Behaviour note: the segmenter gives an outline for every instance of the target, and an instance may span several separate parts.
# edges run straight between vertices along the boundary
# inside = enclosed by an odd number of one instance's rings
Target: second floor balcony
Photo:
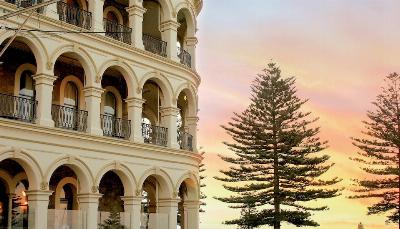
[[[104,28],[106,36],[110,37],[116,40],[123,42],[127,44],[131,44],[132,28],[119,24],[117,22],[104,18],[103,21]]]
[[[129,138],[131,134],[131,121],[126,119],[118,118],[117,118],[113,115],[104,114],[102,115],[101,116],[101,121],[103,133],[104,136],[106,136],[125,139],[129,139]]]
[[[59,20],[88,30],[91,28],[92,24],[92,13],[75,6],[71,4],[69,4],[62,2],[58,2],[57,5],[57,12],[59,16]]]
[[[160,39],[147,34],[143,34],[143,42],[145,50],[146,50],[155,54],[165,57],[167,56],[167,42],[164,41]]]
[[[37,103],[32,97],[14,96],[0,93],[0,117],[11,119],[18,120],[25,122],[34,123],[36,116],[36,107]]]
[[[77,109],[76,107],[66,106],[57,105],[53,104],[51,114],[56,127],[66,129],[73,130],[81,132],[86,132],[87,128],[87,122],[88,112],[86,111]]]

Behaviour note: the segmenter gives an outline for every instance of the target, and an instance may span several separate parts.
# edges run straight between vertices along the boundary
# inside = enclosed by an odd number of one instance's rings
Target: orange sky
[[[213,177],[218,175],[218,169],[227,165],[217,157],[217,153],[230,154],[222,142],[230,139],[219,125],[227,123],[233,112],[241,112],[249,102],[249,87],[251,82],[270,60],[277,62],[286,76],[297,76],[297,86],[301,97],[311,99],[305,109],[312,111],[314,116],[320,117],[319,124],[322,128],[321,137],[329,141],[330,148],[326,152],[336,164],[329,174],[339,176],[345,180],[339,185],[347,187],[352,183],[349,179],[362,176],[357,164],[349,160],[349,156],[354,156],[357,150],[352,146],[350,136],[359,136],[362,129],[361,121],[366,118],[366,111],[373,108],[371,104],[382,85],[384,76],[391,72],[400,71],[400,25],[400,0],[253,0],[249,1],[231,0],[205,0],[203,10],[199,17],[198,48],[197,62],[202,81],[199,94],[200,102],[199,144],[207,153],[205,161],[207,165],[206,194],[208,195],[206,213],[202,214],[201,229],[213,229],[236,228],[223,225],[221,221],[236,217],[239,212],[228,209],[227,205],[213,199],[213,196],[229,195]],[[385,224],[384,216],[366,216],[366,205],[368,201],[346,199],[350,192],[345,191],[343,196],[323,202],[331,206],[329,211],[315,214],[314,219],[318,221],[323,229],[347,229],[357,228],[358,222],[362,221],[367,229],[393,229],[398,227]],[[284,229],[291,229],[296,227],[285,225]]]

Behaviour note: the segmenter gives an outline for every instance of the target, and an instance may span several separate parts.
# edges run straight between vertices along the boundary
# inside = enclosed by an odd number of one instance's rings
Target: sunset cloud
[[[355,156],[357,150],[352,144],[350,137],[359,136],[363,127],[361,121],[366,119],[366,111],[373,109],[372,102],[378,93],[385,76],[394,71],[400,71],[400,13],[400,1],[396,0],[295,0],[253,0],[249,1],[231,0],[205,0],[203,10],[199,18],[198,70],[203,79],[199,94],[200,104],[199,144],[206,150],[207,180],[206,194],[208,195],[206,213],[202,215],[201,229],[217,229],[234,228],[222,224],[223,220],[235,218],[239,212],[227,208],[225,204],[211,198],[214,196],[229,195],[213,177],[218,174],[219,169],[228,166],[218,158],[217,154],[229,154],[228,150],[221,142],[231,140],[220,126],[227,123],[234,112],[242,112],[249,102],[251,82],[270,60],[277,62],[285,76],[296,76],[299,96],[310,99],[304,109],[312,111],[313,116],[321,118],[318,122],[322,129],[321,138],[328,140],[330,147],[325,153],[329,154],[336,165],[327,175],[343,177],[344,181],[340,185],[350,188],[352,178],[365,176],[349,157]],[[366,229],[396,229],[396,226],[385,224],[385,216],[366,216],[366,205],[372,201],[347,199],[351,192],[346,190],[343,196],[322,202],[330,206],[330,210],[314,216],[323,229],[356,229],[359,222],[363,222]],[[294,229],[294,226],[285,226],[284,229]]]

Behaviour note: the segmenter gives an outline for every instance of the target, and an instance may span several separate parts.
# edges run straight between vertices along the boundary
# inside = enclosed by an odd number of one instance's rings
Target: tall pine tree
[[[399,200],[400,188],[400,77],[396,72],[386,77],[386,84],[381,93],[373,104],[376,110],[367,112],[368,121],[364,121],[365,129],[363,138],[353,138],[353,144],[361,150],[358,157],[352,159],[365,165],[361,168],[369,175],[369,178],[355,181],[359,188],[355,189],[356,194],[351,198],[369,198],[378,199],[378,202],[368,207],[368,214],[377,214],[386,213],[388,222],[399,224],[400,216],[399,218],[400,204]]]
[[[265,224],[277,229],[281,228],[281,222],[285,222],[299,226],[318,226],[318,223],[311,219],[311,212],[316,211],[326,210],[328,206],[311,207],[308,203],[312,200],[335,197],[339,195],[340,189],[330,187],[341,180],[337,178],[326,180],[319,179],[334,164],[328,163],[329,157],[320,152],[327,148],[326,142],[322,142],[317,135],[321,129],[313,126],[317,119],[309,118],[311,112],[301,112],[301,108],[307,101],[296,96],[295,78],[282,78],[280,69],[272,62],[256,79],[251,87],[251,103],[241,114],[235,113],[228,126],[222,126],[232,138],[235,143],[225,143],[236,156],[232,157],[219,156],[225,161],[233,165],[227,170],[220,170],[224,176],[215,178],[225,183],[224,188],[236,194],[229,197],[217,197],[217,199],[230,204],[231,208],[249,209],[249,206],[256,208],[249,211],[243,211],[240,218],[224,222],[228,224],[235,224],[243,228],[255,228]]]

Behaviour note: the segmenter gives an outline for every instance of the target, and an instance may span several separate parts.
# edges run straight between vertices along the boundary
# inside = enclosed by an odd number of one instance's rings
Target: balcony
[[[151,144],[163,146],[167,146],[167,142],[168,128],[157,126],[152,125],[150,124],[142,123],[142,134],[145,143],[149,143]]]
[[[18,7],[26,8],[43,2],[43,0],[6,0],[6,2],[16,5]],[[43,7],[36,9],[37,13],[43,13],[44,11],[44,7]]]
[[[167,57],[166,48],[167,50],[167,42],[163,41],[162,40],[151,36],[146,34],[143,34],[143,42],[145,49],[146,50],[155,54],[157,54],[164,57]]]
[[[92,15],[91,12],[86,11],[76,7],[74,7],[63,2],[57,2],[57,12],[59,15],[59,20],[88,30],[91,28]]]
[[[131,121],[126,119],[117,118],[112,115],[105,114],[101,115],[101,122],[103,131],[103,135],[106,136],[125,139],[129,139],[129,138],[131,134]]]
[[[193,151],[193,136],[190,134],[186,132],[178,130],[177,140],[179,145],[180,145],[180,149],[185,150]]]
[[[132,28],[122,25],[108,19],[104,18],[103,20],[104,30],[106,32],[105,35],[119,41],[123,42],[127,44],[131,44],[131,40]]]
[[[87,126],[87,122],[88,112],[83,110],[79,110],[75,108],[66,106],[54,105],[53,103],[51,112],[55,125],[55,127],[60,128],[78,131],[81,132],[86,132]]]
[[[182,48],[178,48],[178,56],[180,60],[180,64],[181,63],[190,68],[191,68],[191,55],[186,51]]]
[[[0,93],[0,117],[10,119],[19,120],[25,122],[32,123],[35,121],[36,115],[36,109],[37,103],[34,99],[25,97],[14,96]]]

